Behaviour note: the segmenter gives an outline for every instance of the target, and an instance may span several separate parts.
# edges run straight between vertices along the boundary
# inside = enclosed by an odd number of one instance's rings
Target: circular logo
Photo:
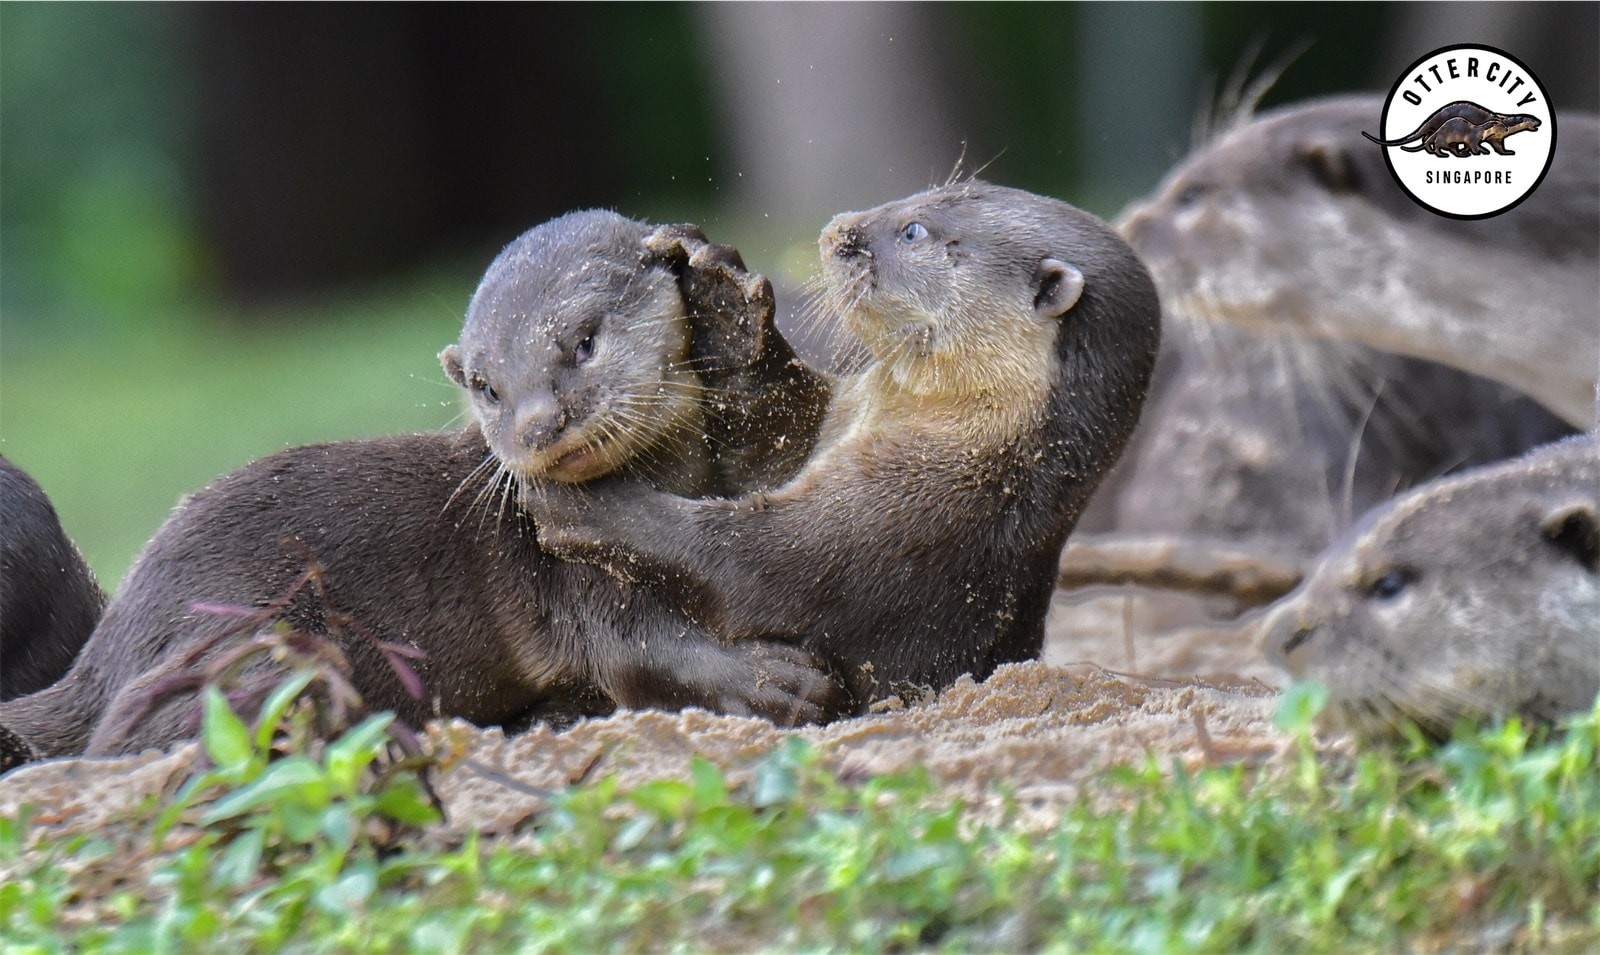
[[[1544,87],[1527,67],[1513,56],[1491,47],[1466,44],[1444,47],[1422,57],[1399,77],[1388,95],[1377,133],[1362,132],[1381,149],[1398,183],[1416,202],[1441,215],[1462,219],[1479,219],[1496,215],[1517,205],[1540,184],[1554,156],[1557,122]]]

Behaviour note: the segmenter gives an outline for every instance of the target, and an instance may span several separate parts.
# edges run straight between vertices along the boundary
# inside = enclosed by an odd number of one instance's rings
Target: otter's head
[[[695,377],[687,365],[689,333],[675,276],[666,265],[647,255],[643,242],[648,227],[610,212],[586,211],[566,215],[531,229],[510,244],[491,264],[473,297],[459,343],[446,348],[439,357],[447,375],[468,393],[472,412],[497,459],[518,476],[580,482],[612,471],[690,425],[698,408]]]
[[[1537,117],[1530,114],[1513,114],[1505,118],[1504,124],[1508,134],[1524,131],[1537,131],[1541,125],[1541,120]]]
[[[1334,309],[1358,311],[1402,307],[1405,294],[1424,294],[1394,280],[1396,263],[1416,260],[1419,228],[1447,234],[1458,229],[1450,219],[1440,224],[1401,192],[1385,165],[1383,150],[1360,135],[1381,114],[1381,98],[1362,96],[1323,100],[1264,115],[1221,132],[1177,165],[1146,200],[1128,206],[1116,225],[1149,266],[1170,312],[1267,329],[1304,328],[1328,323]]]
[[[1387,736],[1407,721],[1436,736],[1446,736],[1457,720],[1514,715],[1545,721],[1589,707],[1600,690],[1600,489],[1600,464],[1594,443],[1578,439],[1515,461],[1421,488],[1377,510],[1330,548],[1300,588],[1269,611],[1261,623],[1267,652],[1294,677],[1324,683],[1331,698],[1326,718],[1332,725]],[[1580,455],[1575,475],[1573,460],[1559,461],[1561,453]]]
[[[996,392],[1015,390],[1041,392],[1053,384],[1063,323],[1111,323],[1121,317],[1079,302],[1125,298],[1144,323],[1123,333],[1154,354],[1159,310],[1145,269],[1122,241],[1101,221],[1061,201],[970,179],[939,187],[867,211],[841,214],[830,222],[820,237],[824,279],[834,308],[878,361],[886,364],[903,384],[924,389]]]

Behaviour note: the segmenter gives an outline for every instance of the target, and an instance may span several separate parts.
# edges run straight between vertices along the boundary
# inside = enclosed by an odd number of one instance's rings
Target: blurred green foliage
[[[0,227],[0,308],[7,333],[23,322],[52,329],[99,320],[140,318],[178,305],[204,284],[204,250],[194,228],[183,150],[188,138],[192,77],[184,68],[182,19],[173,7],[93,4],[6,4],[0,11]]]
[[[475,275],[463,272],[403,285],[397,289],[287,310],[288,319],[247,324],[206,316],[149,323],[138,331],[116,330],[71,343],[6,334],[0,381],[0,451],[34,475],[57,507],[65,527],[109,590],[119,580],[139,546],[153,533],[179,499],[223,473],[286,446],[336,438],[443,427],[457,418],[456,392],[441,372],[435,354],[455,339]]]

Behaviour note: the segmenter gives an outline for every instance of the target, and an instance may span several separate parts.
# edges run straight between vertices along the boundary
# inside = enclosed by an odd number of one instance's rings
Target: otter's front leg
[[[848,554],[820,555],[803,539],[807,530],[816,531],[819,540],[842,541],[844,535],[828,532],[826,515],[766,506],[770,498],[760,493],[737,499],[685,499],[626,477],[609,477],[577,487],[552,483],[535,486],[524,495],[523,507],[535,520],[542,549],[559,558],[599,566],[614,576],[662,592],[689,615],[727,640],[741,640],[766,634],[794,632],[809,615],[815,595],[797,582],[812,581],[818,561],[850,560]]]
[[[674,613],[632,613],[633,622],[622,639],[597,650],[597,683],[619,706],[676,710],[692,706],[723,714],[760,716],[782,726],[824,723],[855,711],[854,701],[839,679],[819,658],[799,647],[772,640],[718,641]]]

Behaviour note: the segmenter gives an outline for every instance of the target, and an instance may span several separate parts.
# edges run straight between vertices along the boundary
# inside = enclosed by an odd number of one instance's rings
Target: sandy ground
[[[627,711],[555,733],[543,728],[512,738],[457,721],[435,725],[430,736],[455,754],[433,780],[448,813],[442,836],[472,828],[507,834],[545,804],[541,792],[605,774],[614,774],[625,787],[654,778],[683,776],[696,754],[717,763],[736,784],[753,771],[753,764],[794,731],[811,741],[829,764],[852,776],[923,766],[953,795],[978,808],[998,805],[997,784],[1016,795],[1023,825],[1047,826],[1097,772],[1154,754],[1165,764],[1267,756],[1285,742],[1271,724],[1277,678],[1244,635],[1195,630],[1151,637],[1146,610],[1115,594],[1082,601],[1062,594],[1051,614],[1048,645],[1042,661],[1003,667],[982,685],[965,678],[932,700],[826,726],[786,732],[758,719],[719,716],[703,712]],[[0,779],[0,814],[15,816],[26,802],[44,811],[37,819],[57,831],[107,834],[144,801],[177,790],[194,760],[194,746],[114,760],[59,760],[22,767]]]

